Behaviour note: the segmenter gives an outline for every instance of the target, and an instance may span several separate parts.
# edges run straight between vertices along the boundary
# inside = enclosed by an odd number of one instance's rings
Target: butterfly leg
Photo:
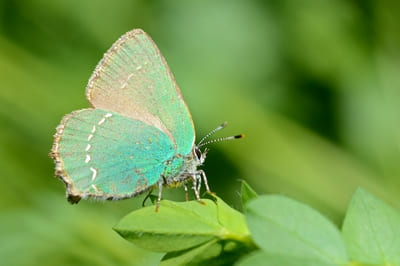
[[[204,171],[205,170],[198,170],[198,174],[200,175],[204,182],[206,189],[207,193],[214,194],[215,194],[213,191],[212,193],[209,187],[206,175]]]
[[[197,178],[194,174],[194,176],[192,176],[193,184],[192,189],[193,189],[197,200],[201,201],[200,197],[199,192],[197,189]]]
[[[160,179],[160,181],[158,181],[158,196],[156,204],[156,208],[155,211],[158,212],[158,208],[159,210],[162,195],[162,191],[163,183],[164,182],[163,179]]]
[[[147,195],[145,197],[142,203],[142,207],[145,207],[145,203],[150,196],[153,190],[153,186],[149,191]]]
[[[204,205],[205,204],[201,199],[199,193],[199,191],[197,189],[197,182],[198,178],[197,175],[192,175],[193,184],[192,188],[194,191],[196,198],[200,203]]]
[[[201,182],[202,184],[201,176],[196,174],[196,177],[195,177],[198,181],[197,189],[200,195],[201,187]]]
[[[198,193],[197,186],[197,178],[194,176],[192,176],[193,185],[192,186],[193,191],[194,189],[195,195],[197,200],[200,200],[199,191]]]
[[[188,190],[187,185],[186,184],[182,185],[184,186],[185,193],[185,197],[186,201],[189,201]]]

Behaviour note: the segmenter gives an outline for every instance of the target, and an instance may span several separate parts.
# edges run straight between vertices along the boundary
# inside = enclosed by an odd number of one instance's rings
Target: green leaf
[[[246,216],[251,235],[255,243],[263,250],[269,253],[285,256],[290,256],[308,258],[312,260],[318,260],[328,264],[342,264],[347,263],[347,256],[343,241],[339,231],[329,220],[313,209],[306,205],[289,198],[278,195],[272,195],[268,196],[262,196],[250,202],[247,206],[247,212]]]
[[[203,205],[196,201],[192,201],[184,203],[177,203],[169,201],[162,201],[158,212],[155,212],[155,206],[146,207],[132,212],[123,218],[114,228],[122,237],[132,242],[138,246],[148,250],[167,252],[185,249],[201,244],[214,238],[219,234],[221,228],[217,222],[217,211],[214,202],[207,200],[203,201],[207,204]]]
[[[154,206],[146,207],[132,212],[123,218],[114,228],[122,237],[142,248],[153,251],[166,252],[178,251],[195,247],[216,239],[221,240],[232,240],[245,243],[250,247],[252,244],[244,216],[224,203],[221,199],[217,198],[217,203],[211,200],[204,199],[204,204],[200,204],[198,201],[182,202],[162,201],[158,212],[155,212]]]
[[[161,260],[160,266],[164,266],[187,265],[194,265],[199,262],[218,256],[222,252],[222,248],[220,244],[217,244],[218,240],[214,239],[192,249],[169,253]]]
[[[246,181],[242,180],[241,191],[241,199],[243,207],[244,210],[245,208],[245,206],[249,201],[258,197],[258,195],[250,186]]]
[[[400,265],[400,213],[395,210],[362,188],[358,188],[351,201],[344,221],[342,230],[344,239],[347,245],[349,255],[351,259],[360,262],[373,264],[394,265]]]
[[[161,262],[160,266],[177,265],[231,265],[237,261],[241,257],[249,253],[250,251],[247,246],[244,245],[235,241],[223,240],[214,240],[188,250],[173,252],[166,254]]]
[[[237,240],[235,241],[241,242],[249,246],[254,245],[250,237],[250,233],[247,225],[245,216],[241,213],[227,205],[223,200],[214,195],[213,196],[216,200],[217,212],[219,223],[224,226],[223,231],[224,235],[224,239]]]
[[[262,250],[260,251],[256,251],[247,256],[238,262],[236,265],[241,266],[274,266],[278,265],[291,266],[328,266],[335,265],[332,263],[327,263],[326,261],[322,261],[316,258],[297,257],[293,256],[286,256],[273,254],[269,254]]]

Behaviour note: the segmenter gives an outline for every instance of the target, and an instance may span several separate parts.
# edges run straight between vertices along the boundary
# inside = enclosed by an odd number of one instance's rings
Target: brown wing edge
[[[166,61],[158,47],[149,35],[141,29],[133,29],[120,37],[111,47],[104,55],[97,65],[95,69],[88,82],[85,93],[88,100],[91,105],[91,91],[93,87],[94,82],[98,79],[102,70],[104,66],[106,66],[113,55],[124,43],[130,39],[134,38],[138,35],[144,34],[148,40],[152,43],[157,53],[160,57],[164,66],[167,70],[167,72],[173,83],[178,94],[178,96],[183,102],[192,124],[194,135],[192,146],[193,146],[195,141],[196,135],[195,129],[192,117],[188,107],[173,75]]]
[[[93,110],[93,108],[87,108],[85,109],[77,110],[72,112],[68,114],[63,117],[60,123],[56,128],[56,132],[54,135],[54,141],[49,155],[53,160],[55,164],[55,171],[54,175],[62,181],[66,186],[66,196],[68,201],[72,204],[78,203],[81,199],[85,199],[90,198],[97,200],[120,200],[134,197],[147,191],[153,188],[153,185],[140,190],[120,196],[116,196],[105,193],[97,192],[99,193],[92,193],[82,192],[75,189],[73,182],[68,175],[65,170],[62,159],[59,152],[59,144],[62,138],[65,126],[69,119],[79,112],[90,110]]]

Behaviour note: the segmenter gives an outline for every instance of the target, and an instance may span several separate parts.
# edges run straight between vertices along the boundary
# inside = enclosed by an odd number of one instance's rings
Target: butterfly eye
[[[198,160],[201,160],[202,158],[202,153],[198,147],[195,147],[195,153]]]

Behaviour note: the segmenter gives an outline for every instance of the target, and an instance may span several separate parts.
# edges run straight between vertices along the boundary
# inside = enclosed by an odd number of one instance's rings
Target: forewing
[[[156,45],[147,34],[140,29],[136,29],[127,33],[117,40],[104,56],[98,65],[89,81],[86,92],[87,98],[94,107],[113,111],[155,127],[166,133],[176,147],[177,154],[188,154],[193,147],[195,136],[193,123],[189,111],[178,87],[164,59]]]
[[[156,183],[164,169],[164,161],[172,157],[174,153],[174,148],[168,136],[160,130],[141,121],[131,119],[114,112],[98,109],[83,109],[66,115],[58,127],[52,152],[52,156],[56,162],[56,173],[67,185],[67,192],[70,199],[91,197],[100,198],[127,198],[143,192]]]

